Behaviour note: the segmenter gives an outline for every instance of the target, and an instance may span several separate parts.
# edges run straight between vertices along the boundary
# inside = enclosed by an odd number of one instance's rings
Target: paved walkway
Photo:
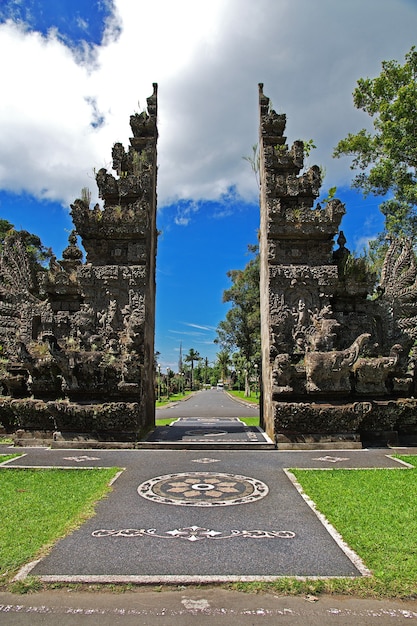
[[[138,444],[140,448],[145,449],[167,448],[176,449],[182,448],[201,449],[216,449],[220,448],[241,449],[274,449],[275,445],[262,429],[254,426],[248,426],[240,419],[236,417],[180,417],[168,426],[159,426],[142,442]]]
[[[352,467],[402,467],[385,450],[311,451],[296,452],[244,450],[141,450],[62,450],[28,448],[22,450],[25,456],[8,462],[7,467],[103,467],[116,466],[125,468],[115,482],[110,496],[98,503],[96,515],[71,534],[57,543],[48,556],[22,571],[20,576],[35,575],[46,581],[77,582],[194,583],[238,580],[269,579],[281,576],[357,577],[368,574],[364,565],[319,519],[297,490],[285,468],[298,467],[317,468]]]

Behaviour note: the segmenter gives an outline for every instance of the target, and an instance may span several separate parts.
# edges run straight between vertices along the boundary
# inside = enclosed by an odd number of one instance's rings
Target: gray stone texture
[[[262,422],[269,436],[277,441],[279,447],[304,444],[361,441],[394,442],[401,436],[412,438],[417,434],[417,405],[415,399],[415,340],[417,336],[417,269],[411,242],[398,240],[391,244],[384,263],[380,284],[374,292],[375,277],[368,272],[362,259],[354,259],[347,248],[343,232],[338,230],[346,208],[338,199],[329,198],[318,204],[321,184],[320,170],[317,165],[305,170],[303,142],[298,141],[289,149],[284,136],[286,117],[273,111],[260,83],[259,88],[260,134],[261,225],[260,231],[262,368],[263,384]],[[336,234],[338,247],[333,251]]]
[[[156,228],[157,127],[157,84],[147,102],[147,111],[131,116],[130,122],[133,135],[127,152],[119,142],[113,148],[113,167],[116,177],[102,169],[95,176],[103,206],[90,207],[87,192],[70,206],[75,229],[69,237],[69,245],[60,261],[53,256],[48,270],[37,274],[22,242],[16,237],[6,240],[0,263],[0,338],[4,359],[0,374],[3,395],[0,399],[0,418],[3,425],[20,429],[19,439],[78,439],[83,432],[100,440],[121,441],[135,440],[154,424],[154,347]],[[77,235],[81,238],[87,257],[83,264],[81,251],[77,245]]]

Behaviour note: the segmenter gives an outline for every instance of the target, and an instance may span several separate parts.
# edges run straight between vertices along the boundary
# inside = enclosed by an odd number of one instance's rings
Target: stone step
[[[205,441],[197,442],[195,441],[191,442],[177,441],[179,442],[167,441],[160,441],[154,442],[144,441],[136,443],[135,448],[138,449],[165,449],[176,450],[183,449],[202,450],[207,449],[216,450],[273,450],[277,448],[273,442],[226,442],[203,442]]]

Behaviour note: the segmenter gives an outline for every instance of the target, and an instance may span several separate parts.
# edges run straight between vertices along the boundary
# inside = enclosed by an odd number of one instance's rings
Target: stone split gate
[[[364,442],[397,443],[398,437],[417,442],[417,418],[415,369],[417,329],[417,268],[410,242],[393,241],[385,261],[379,290],[373,292],[374,277],[369,275],[362,261],[351,258],[339,226],[346,207],[337,199],[329,198],[317,205],[321,184],[320,168],[304,169],[304,144],[299,140],[289,149],[284,136],[286,117],[274,112],[259,85],[261,209],[260,254],[261,260],[262,424],[280,448],[323,446],[361,446]],[[16,442],[25,445],[42,441],[57,446],[133,446],[154,424],[154,355],[157,141],[157,84],[147,102],[147,111],[130,116],[132,135],[128,150],[116,142],[112,153],[115,176],[102,169],[95,176],[103,205],[91,208],[87,192],[70,207],[75,227],[61,261],[52,257],[48,271],[36,272],[33,260],[16,234],[6,239],[0,260],[0,343],[3,350],[0,365],[0,421],[7,430],[16,430]],[[80,235],[87,257],[84,264],[76,235]],[[333,250],[336,235],[338,248]]]

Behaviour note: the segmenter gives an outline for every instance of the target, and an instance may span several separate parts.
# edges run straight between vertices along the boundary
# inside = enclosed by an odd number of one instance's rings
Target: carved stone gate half
[[[263,397],[262,422],[269,436],[277,442],[278,448],[360,446],[365,442],[394,443],[417,443],[417,414],[415,369],[417,337],[417,266],[410,241],[393,241],[386,257],[378,290],[373,292],[374,280],[361,259],[351,259],[342,231],[338,234],[338,250],[332,251],[345,208],[339,200],[330,198],[317,205],[321,184],[320,168],[304,169],[304,146],[300,140],[288,149],[284,135],[286,118],[274,111],[259,85],[261,194],[260,275]],[[0,259],[0,387],[0,422],[8,431],[16,430],[16,442],[25,445],[43,440],[57,446],[133,446],[154,424],[154,323],[155,315],[157,84],[144,112],[130,116],[132,136],[127,152],[119,142],[112,149],[114,176],[102,168],[95,177],[104,205],[91,208],[88,190],[71,207],[75,227],[61,261],[53,257],[48,270],[40,272],[19,233],[6,238]],[[80,236],[88,258],[83,262],[76,235]]]
[[[53,445],[117,445],[131,445],[154,425],[155,415],[154,380],[154,337],[155,297],[157,137],[157,84],[147,102],[147,112],[131,115],[130,122],[133,135],[127,152],[119,142],[113,146],[113,165],[117,178],[102,168],[95,177],[104,206],[90,208],[87,190],[71,207],[75,227],[61,261],[52,258],[48,272],[35,272],[32,259],[17,236],[6,241],[0,264],[0,339],[4,357],[0,377],[5,396],[0,396],[0,421],[6,428],[17,427],[17,442],[34,444],[38,439],[54,441]],[[83,264],[81,251],[77,246],[76,232],[81,238],[88,259]]]
[[[378,290],[372,294],[375,277],[369,274],[362,258],[354,260],[345,247],[346,240],[341,230],[337,241],[339,248],[333,252],[334,243],[345,208],[338,199],[328,198],[318,205],[321,182],[320,169],[316,166],[304,170],[304,145],[300,140],[288,149],[284,135],[286,118],[271,109],[269,100],[263,93],[263,85],[259,85],[261,210],[260,249],[260,274],[263,395],[263,425],[270,437],[275,439],[279,448],[320,447],[360,447],[365,443],[395,444],[399,440],[417,442],[417,405],[415,399],[415,343],[417,336],[417,275],[415,258],[410,241],[394,241],[386,257]]]

